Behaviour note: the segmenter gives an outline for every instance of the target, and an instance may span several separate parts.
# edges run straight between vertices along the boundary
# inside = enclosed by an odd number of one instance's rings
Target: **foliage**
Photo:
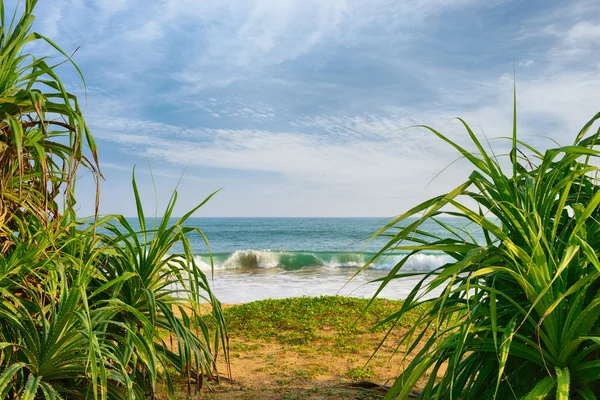
[[[280,299],[266,299],[239,305],[225,310],[224,315],[230,333],[250,340],[270,338],[277,338],[279,342],[289,344],[302,344],[314,340],[325,332],[333,331],[338,333],[336,339],[342,340],[346,336],[352,336],[364,331],[385,331],[388,326],[372,327],[382,321],[384,315],[389,314],[393,308],[401,306],[402,302],[398,301],[382,300],[375,301],[367,313],[361,316],[361,311],[367,304],[368,300],[338,296],[322,296],[320,297],[304,297]],[[396,326],[411,326],[419,313],[415,312],[407,314]]]
[[[32,12],[37,0],[26,0],[24,12],[18,20],[14,16],[7,29],[4,4],[0,2],[0,107],[0,252],[5,254],[13,243],[10,237],[17,230],[22,236],[29,233],[24,223],[34,218],[46,225],[54,218],[59,216],[58,198],[62,191],[67,212],[71,211],[74,203],[73,190],[77,169],[81,165],[91,169],[95,177],[100,176],[97,167],[97,148],[81,114],[77,98],[66,90],[55,72],[56,65],[49,65],[49,57],[36,58],[25,51],[24,47],[35,42],[45,42],[65,56],[67,55],[50,40],[30,31],[34,18]],[[84,145],[88,148],[94,161],[90,162],[84,154]]]
[[[424,127],[459,151],[475,168],[466,181],[448,193],[428,200],[404,213],[376,234],[390,236],[389,241],[374,259],[396,251],[411,252],[395,266],[381,283],[380,290],[392,281],[403,277],[402,267],[410,256],[422,252],[440,251],[454,259],[431,273],[423,273],[422,279],[399,309],[388,320],[399,318],[423,303],[428,307],[402,344],[419,352],[407,365],[391,389],[388,398],[406,398],[419,378],[429,376],[420,398],[480,399],[485,398],[509,399],[558,398],[595,399],[600,390],[600,264],[598,260],[600,245],[600,188],[593,162],[600,154],[596,147],[600,131],[585,137],[595,121],[600,119],[600,112],[577,134],[574,144],[541,152],[517,139],[516,116],[511,139],[510,170],[504,172],[495,154],[488,152],[466,123],[460,119],[478,153],[469,152],[436,130]],[[486,241],[480,244],[466,232],[453,228],[462,222],[482,231]],[[436,236],[419,230],[424,221],[435,221],[448,235]],[[435,290],[442,292],[438,297],[426,300],[422,296]],[[422,338],[422,331],[428,328],[435,332],[430,338]],[[442,216],[455,217],[451,225]]]
[[[374,373],[373,368],[368,366],[366,367],[358,366],[353,368],[352,368],[347,371],[346,376],[352,380],[357,381],[363,381],[370,380],[374,377]]]
[[[37,58],[26,52],[26,44],[43,41],[65,56],[64,52],[47,38],[30,32],[36,0],[26,0],[21,18],[15,17],[7,29],[3,4],[0,0],[0,118],[0,394],[2,398],[34,399],[137,398],[154,395],[157,382],[164,382],[172,395],[172,375],[182,376],[199,388],[203,381],[217,378],[215,358],[221,349],[227,359],[227,337],[220,302],[212,295],[207,278],[194,261],[186,234],[195,230],[182,225],[203,203],[171,225],[169,221],[177,198],[175,191],[162,219],[147,227],[134,176],[132,180],[141,231],[136,231],[123,216],[108,216],[100,220],[76,221],[74,189],[77,170],[81,165],[99,178],[96,146],[82,116],[76,97],[66,91],[48,57]],[[172,255],[173,246],[182,246],[184,254]],[[210,305],[210,316],[201,308],[204,302]],[[169,341],[164,340],[164,330],[170,333]],[[209,331],[206,323],[210,318],[213,329]]]

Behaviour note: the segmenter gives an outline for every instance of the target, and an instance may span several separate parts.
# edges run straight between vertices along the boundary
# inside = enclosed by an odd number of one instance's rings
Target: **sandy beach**
[[[202,388],[202,398],[233,399],[379,399],[386,393],[375,385],[390,386],[400,371],[404,352],[396,347],[398,340],[405,335],[412,325],[410,318],[399,321],[377,353],[372,355],[388,332],[390,325],[373,329],[377,322],[397,309],[401,302],[380,299],[364,317],[358,318],[367,304],[367,300],[339,297],[295,298],[275,300],[265,300],[249,303],[223,305],[229,326],[231,380],[226,375],[227,366],[222,357],[218,359],[219,370],[226,376],[218,383]],[[320,315],[314,325],[306,322],[309,315]],[[186,394],[185,385],[181,385],[182,394]]]

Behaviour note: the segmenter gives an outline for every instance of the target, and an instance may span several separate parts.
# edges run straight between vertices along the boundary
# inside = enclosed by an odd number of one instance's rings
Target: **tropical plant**
[[[464,120],[458,118],[477,150],[471,153],[433,128],[423,127],[456,149],[475,169],[465,182],[449,192],[426,201],[397,217],[374,235],[389,236],[389,241],[369,263],[390,253],[403,252],[407,255],[382,279],[378,293],[393,280],[420,273],[422,278],[403,304],[387,321],[393,321],[422,304],[426,310],[400,344],[413,358],[404,360],[405,366],[386,397],[407,399],[419,380],[427,382],[420,389],[421,399],[520,399],[567,398],[596,399],[600,391],[600,264],[598,256],[600,249],[600,187],[594,162],[600,154],[596,147],[600,134],[600,130],[586,137],[600,113],[590,120],[576,136],[573,144],[541,151],[517,139],[516,105],[512,136],[504,139],[510,141],[509,167],[507,172],[492,150],[487,150]],[[432,251],[447,254],[453,260],[431,272],[403,272],[403,266],[412,255]],[[437,224],[445,234],[435,235],[423,228],[425,222]],[[470,233],[476,228],[485,239],[477,241]],[[432,298],[423,297],[436,291],[441,294]]]
[[[102,251],[100,265],[96,274],[88,284],[88,289],[94,296],[94,305],[91,309],[92,319],[98,312],[97,321],[103,320],[101,327],[102,337],[113,343],[123,342],[127,351],[118,351],[122,358],[120,364],[147,374],[150,379],[145,380],[150,393],[154,393],[157,376],[161,373],[171,391],[172,387],[170,369],[187,379],[188,385],[194,380],[198,392],[204,380],[217,380],[216,357],[221,347],[228,361],[227,333],[220,302],[212,293],[207,277],[195,261],[187,234],[195,233],[203,237],[209,250],[208,241],[200,229],[183,225],[188,218],[210,199],[212,195],[182,217],[170,224],[172,213],[176,203],[178,191],[174,191],[162,219],[153,221],[153,227],[148,227],[134,177],[132,183],[137,204],[139,229],[134,228],[126,217],[119,215],[101,221],[100,227],[108,233],[99,236],[99,247]],[[137,356],[128,349],[128,343],[135,344],[141,356]],[[183,249],[182,255],[172,251],[179,246]]]
[[[90,170],[97,181],[100,177],[96,147],[74,95],[66,91],[48,57],[37,58],[27,52],[27,43],[43,40],[74,65],[69,57],[49,39],[31,31],[35,0],[26,0],[20,17],[14,16],[8,27],[5,22],[4,3],[0,0],[0,245],[0,394],[1,398],[110,399],[155,397],[157,383],[163,383],[172,398],[175,379],[184,379],[191,394],[193,384],[198,391],[203,382],[218,378],[216,355],[222,350],[227,363],[227,334],[219,301],[212,293],[206,275],[195,263],[186,234],[203,232],[182,225],[204,202],[180,219],[171,219],[177,196],[175,190],[162,219],[147,224],[134,176],[132,181],[138,214],[138,227],[134,228],[128,219],[118,215],[76,220],[74,190],[76,174],[80,166]]]
[[[12,244],[11,235],[17,230],[24,236],[28,231],[22,224],[32,218],[36,218],[47,226],[59,213],[58,197],[62,192],[65,212],[73,211],[73,184],[78,168],[81,164],[93,171],[95,178],[99,177],[97,166],[97,148],[92,136],[82,116],[76,96],[67,91],[55,72],[56,65],[49,65],[49,57],[37,58],[23,49],[30,43],[42,41],[47,43],[70,61],[69,57],[49,39],[30,30],[34,20],[32,13],[37,0],[26,0],[24,11],[18,20],[16,11],[7,28],[3,1],[0,1],[0,203],[0,252],[6,253]],[[94,161],[90,162],[83,152],[86,146]]]

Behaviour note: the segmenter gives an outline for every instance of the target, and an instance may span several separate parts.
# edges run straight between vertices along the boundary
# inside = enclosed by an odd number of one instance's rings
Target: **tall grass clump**
[[[117,215],[78,221],[75,212],[74,182],[81,168],[89,170],[98,182],[100,176],[96,145],[82,115],[76,96],[66,90],[56,73],[56,68],[47,57],[37,58],[27,52],[33,42],[45,43],[77,68],[63,51],[49,39],[31,31],[35,0],[29,0],[7,21],[3,4],[0,0],[0,222],[0,398],[27,399],[113,399],[155,397],[160,383],[173,398],[175,380],[186,384],[190,393],[206,382],[217,378],[216,355],[222,351],[227,362],[227,336],[220,304],[211,291],[207,278],[194,261],[186,234],[201,231],[184,226],[186,219],[204,203],[176,221],[171,218],[177,197],[175,191],[163,217],[147,224],[134,176],[132,181],[138,213],[138,229],[133,228],[127,219]],[[176,248],[183,248],[183,254],[174,254]]]
[[[422,278],[403,304],[388,320],[395,320],[420,305],[424,305],[419,321],[399,345],[414,357],[405,359],[402,371],[389,392],[388,398],[407,399],[417,382],[427,382],[420,388],[420,399],[596,399],[600,394],[600,264],[598,256],[600,249],[600,189],[597,173],[599,130],[594,133],[591,128],[600,117],[600,112],[584,126],[571,145],[540,151],[518,139],[515,119],[510,144],[509,167],[504,169],[493,151],[488,151],[465,122],[458,118],[477,151],[469,152],[435,129],[423,127],[458,151],[475,168],[470,176],[452,191],[428,200],[402,214],[376,234],[389,237],[389,241],[372,261],[393,252],[409,252],[381,281],[380,290],[394,280],[417,272],[404,273],[402,267],[410,257],[420,253],[434,251],[444,253],[453,260],[431,272],[421,272]],[[436,236],[420,229],[425,221],[437,223],[445,234]],[[481,244],[468,234],[479,229],[485,239]],[[434,298],[422,297],[436,290],[442,294]],[[469,226],[464,231],[455,226]]]

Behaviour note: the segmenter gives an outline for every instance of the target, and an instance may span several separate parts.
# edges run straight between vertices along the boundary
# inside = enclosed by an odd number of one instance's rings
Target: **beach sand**
[[[226,377],[227,368],[222,356],[218,359],[219,370],[225,377],[219,384],[211,384],[209,388],[205,386],[197,398],[228,399],[380,399],[386,392],[376,388],[352,387],[367,382],[391,386],[401,370],[403,355],[403,348],[397,348],[397,342],[411,327],[410,321],[399,323],[377,353],[372,355],[387,333],[387,329],[370,331],[374,318],[349,329],[345,323],[353,323],[366,303],[362,301],[348,306],[356,308],[345,314],[340,324],[326,322],[308,335],[300,329],[287,326],[280,322],[262,319],[260,323],[266,326],[276,325],[278,332],[261,336],[259,332],[253,332],[252,321],[244,321],[245,327],[237,327],[243,319],[231,319],[230,324],[230,354],[231,380]],[[376,311],[386,310],[390,312],[398,308],[398,302],[387,302]],[[249,307],[245,305],[226,304],[222,307],[232,312],[231,308]],[[290,299],[272,301],[275,308],[280,301],[283,308]],[[268,316],[271,311],[267,308],[261,317]],[[187,394],[182,385],[181,395]],[[323,313],[318,304],[316,310]]]

